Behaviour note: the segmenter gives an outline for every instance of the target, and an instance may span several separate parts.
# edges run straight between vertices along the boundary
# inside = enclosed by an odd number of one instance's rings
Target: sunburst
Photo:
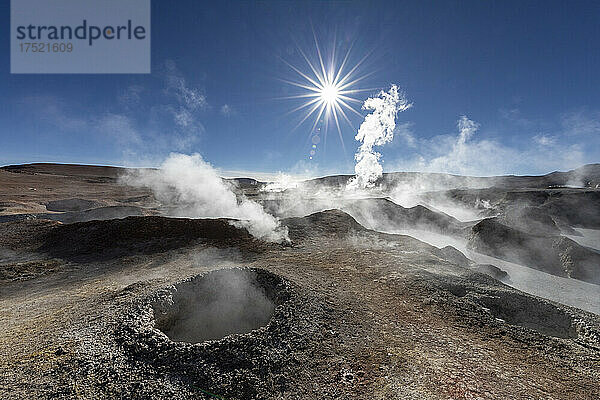
[[[303,90],[301,94],[285,97],[285,99],[302,99],[306,101],[290,111],[290,113],[300,112],[304,114],[294,129],[298,128],[306,121],[314,117],[309,136],[313,133],[319,121],[324,118],[325,135],[331,122],[335,123],[341,144],[345,153],[345,148],[340,124],[340,120],[344,120],[352,129],[355,129],[347,113],[352,113],[363,119],[363,116],[352,106],[356,105],[360,106],[363,102],[353,97],[360,92],[372,91],[377,88],[367,88],[359,89],[354,86],[374,73],[359,74],[358,69],[369,56],[366,55],[355,64],[350,66],[349,59],[352,48],[351,46],[339,63],[335,55],[335,44],[328,59],[325,61],[315,34],[314,37],[317,60],[314,64],[302,49],[297,48],[306,63],[306,72],[288,62],[283,60],[301,79],[298,81],[282,79],[287,83]]]

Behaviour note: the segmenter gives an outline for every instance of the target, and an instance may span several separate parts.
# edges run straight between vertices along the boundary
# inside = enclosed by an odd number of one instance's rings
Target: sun
[[[333,84],[326,84],[320,91],[320,95],[321,101],[327,105],[327,106],[332,107],[338,102],[338,95],[339,89]]]
[[[356,88],[357,84],[374,72],[359,75],[357,71],[368,56],[364,57],[354,64],[350,62],[350,49],[341,57],[336,59],[335,46],[331,46],[332,50],[326,59],[324,58],[316,36],[315,38],[316,57],[309,58],[301,48],[297,48],[306,63],[305,68],[294,65],[282,59],[297,75],[298,80],[280,79],[284,82],[301,89],[303,91],[296,95],[286,97],[282,99],[301,99],[305,101],[288,113],[300,112],[305,113],[293,130],[301,126],[304,122],[315,117],[308,135],[312,134],[320,121],[323,121],[325,136],[330,126],[336,125],[342,147],[345,149],[340,124],[342,119],[353,129],[355,129],[347,113],[353,113],[362,119],[364,117],[353,107],[362,105],[362,102],[352,96],[360,92],[372,91],[378,88],[368,88],[362,89]]]

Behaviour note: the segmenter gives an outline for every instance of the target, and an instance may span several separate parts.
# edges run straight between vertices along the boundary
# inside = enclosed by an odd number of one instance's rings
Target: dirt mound
[[[135,206],[110,206],[95,208],[83,211],[77,211],[58,213],[34,213],[18,214],[0,215],[0,223],[18,221],[22,221],[38,219],[52,220],[67,223],[85,222],[95,220],[102,220],[117,219],[132,216],[138,216],[147,215],[154,212],[144,210],[143,208]]]
[[[284,225],[288,227],[290,239],[294,242],[299,241],[316,236],[329,236],[342,237],[346,236],[351,232],[357,232],[366,230],[355,219],[343,211],[337,210],[328,210],[311,214],[305,217],[297,217],[287,218],[282,221]]]
[[[147,217],[129,217],[121,219],[84,222],[58,226],[46,233],[42,239],[43,243],[41,250],[56,257],[73,258],[108,259],[125,255],[136,254],[152,254],[201,242],[206,242],[216,247],[233,247],[237,246],[244,250],[257,251],[262,251],[267,245],[253,238],[246,229],[234,227],[227,219],[200,219],[170,218],[154,216]]]
[[[384,198],[374,198],[372,199],[361,199],[345,203],[342,209],[354,216],[361,221],[370,222],[370,228],[380,228],[384,227],[390,230],[412,228],[418,228],[429,229],[443,233],[459,233],[465,226],[465,224],[446,214],[433,211],[422,205],[418,205],[410,208],[406,208]]]
[[[30,261],[18,262],[6,264],[0,264],[0,282],[17,281],[23,281],[35,278],[45,274],[49,274],[54,272],[62,267],[61,263],[56,260],[34,260]]]
[[[512,325],[515,325],[534,330],[545,335],[561,338],[577,338],[578,336],[576,327],[572,318],[569,314],[562,309],[548,302],[529,296],[515,292],[508,292],[498,291],[491,296],[481,296],[476,301],[489,309],[494,316]]]
[[[554,172],[545,176],[549,178],[549,185],[562,185],[575,184],[593,188],[600,184],[600,164],[588,164],[573,170],[566,172]]]
[[[73,164],[39,163],[30,163],[32,164],[11,165],[0,168],[6,171],[14,173],[35,174],[45,174],[54,175],[73,176],[94,177],[117,178],[120,174],[124,172],[125,168],[106,166],[85,165]]]
[[[141,376],[163,376],[167,375],[175,384],[166,386],[185,398],[208,398],[207,393],[212,393],[215,398],[247,399],[272,398],[271,393],[285,393],[313,360],[303,356],[302,351],[316,338],[322,337],[324,316],[320,306],[303,292],[298,293],[295,285],[278,275],[259,268],[237,268],[209,272],[160,290],[127,313],[121,324],[113,334],[120,348],[127,355],[126,364],[107,362],[88,363],[82,367],[87,375],[110,374],[118,370],[117,377],[138,370]],[[241,334],[231,334],[193,344],[188,341],[174,341],[158,330],[173,322],[168,320],[174,307],[182,305],[182,298],[190,294],[202,303],[207,299],[202,291],[188,290],[193,286],[201,290],[213,290],[211,283],[225,284],[232,275],[249,279],[260,288],[274,306],[264,327]],[[140,396],[139,391],[148,389],[131,387],[132,392],[126,393],[126,386],[116,388],[120,391],[107,397],[165,397],[150,393]],[[111,392],[103,385],[98,388],[104,394]],[[230,316],[221,314],[221,322],[226,321]],[[200,323],[197,328],[203,329],[208,326]],[[198,341],[199,337],[192,337],[192,342]],[[204,312],[203,317],[211,317]],[[164,387],[159,393],[164,395]]]
[[[570,226],[589,228],[596,229],[600,228],[600,212],[598,211],[600,207],[600,191],[596,190],[581,191],[560,193],[554,194],[541,208],[550,215]]]
[[[379,186],[388,187],[395,187],[403,185],[411,186],[415,182],[431,182],[432,190],[446,190],[456,188],[485,188],[493,186],[506,189],[515,188],[547,188],[553,186],[563,186],[573,184],[578,184],[588,187],[594,187],[600,183],[600,164],[588,164],[577,169],[564,172],[553,172],[545,175],[535,176],[516,176],[512,175],[485,177],[462,176],[442,173],[404,172],[396,172],[386,173],[375,183]],[[344,187],[354,175],[336,175],[313,179],[306,182],[305,185],[313,185],[335,187]]]
[[[41,220],[34,218],[29,219],[25,218],[20,220],[8,221],[0,224],[0,248],[23,251],[38,247],[44,235],[61,224],[57,221]]]
[[[574,241],[564,236],[553,242],[553,250],[558,254],[561,264],[569,277],[593,283],[600,284],[600,254],[594,251],[580,245]]]
[[[76,211],[81,211],[105,206],[106,203],[94,200],[90,200],[78,198],[69,198],[71,199],[56,200],[50,201],[46,203],[46,209],[49,211],[63,212]]]
[[[464,266],[468,266],[473,262],[467,258],[462,252],[455,248],[451,246],[447,246],[439,250],[443,255],[445,259],[454,263],[458,265]]]
[[[504,224],[529,233],[536,234],[543,234],[556,235],[560,234],[560,230],[554,221],[547,212],[539,207],[528,207],[510,206],[501,218],[501,219]]]
[[[547,236],[533,235],[504,225],[496,218],[489,218],[480,222],[473,227],[469,238],[468,247],[472,250],[535,268],[554,275],[578,279],[593,283],[600,284],[600,254],[581,246],[569,238],[558,236]]]
[[[571,226],[587,228],[600,228],[600,214],[598,210],[600,203],[600,190],[564,188],[536,189],[518,189],[507,191],[495,188],[478,190],[455,190],[446,192],[446,195],[453,199],[469,206],[474,206],[481,201],[488,202],[494,214],[502,214],[506,220],[505,223],[513,225],[521,230],[523,226],[531,224],[528,230],[538,229],[539,233],[555,231],[557,227],[561,228]],[[527,221],[518,221],[523,216]]]
[[[39,215],[47,215],[45,214],[35,214],[28,213],[24,214],[16,214],[0,215],[0,223],[4,223],[20,221],[24,221],[38,219]],[[52,218],[46,218],[49,219],[54,219]]]
[[[485,274],[494,278],[498,280],[501,280],[509,278],[508,273],[505,271],[491,264],[476,264],[471,268],[475,271]]]

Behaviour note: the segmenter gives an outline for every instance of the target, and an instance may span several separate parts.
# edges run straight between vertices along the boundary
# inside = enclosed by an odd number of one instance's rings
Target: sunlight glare
[[[325,103],[330,107],[334,106],[337,103],[338,99],[338,87],[332,84],[327,84],[322,88],[320,92],[321,100]]]
[[[342,147],[345,151],[340,124],[340,119],[345,120],[349,127],[354,128],[346,112],[353,113],[362,119],[363,117],[354,107],[363,103],[352,96],[361,92],[372,91],[377,88],[359,89],[355,88],[356,84],[372,74],[372,72],[357,76],[357,70],[367,57],[363,57],[355,64],[349,65],[350,47],[338,65],[335,52],[332,47],[331,55],[328,60],[324,60],[321,50],[315,35],[315,44],[317,55],[316,63],[312,62],[300,48],[298,50],[306,62],[307,70],[303,71],[299,68],[282,59],[286,64],[302,78],[300,82],[282,79],[283,81],[303,90],[304,93],[284,98],[291,99],[304,99],[304,103],[293,109],[289,113],[301,111],[305,113],[303,117],[294,129],[303,124],[308,118],[315,117],[309,134],[309,138],[319,122],[323,120],[326,134],[331,121],[336,126]]]

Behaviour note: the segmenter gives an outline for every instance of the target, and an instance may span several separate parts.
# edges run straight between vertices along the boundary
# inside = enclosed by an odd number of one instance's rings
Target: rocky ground
[[[351,201],[337,205],[343,210],[299,210],[278,198],[265,205],[281,215],[292,242],[279,244],[260,241],[223,219],[168,218],[148,190],[131,188],[118,184],[119,170],[101,167],[37,165],[0,170],[0,207],[4,223],[0,221],[0,324],[4,328],[0,345],[0,398],[46,398],[397,399],[596,399],[600,397],[600,316],[524,293],[504,284],[502,272],[492,265],[476,265],[452,247],[437,248],[408,236],[387,233],[372,224],[383,222],[396,226],[413,225],[459,236],[482,248],[498,242],[493,235],[508,235],[507,244],[525,232],[513,223],[510,210],[524,189],[444,189],[444,199],[483,204],[481,220],[464,222],[426,207],[402,207],[386,199]],[[595,189],[545,189],[528,188],[528,207],[536,207],[544,213],[529,213],[542,225],[525,237],[552,240],[565,230],[594,226],[593,209],[581,196],[594,196]],[[567,276],[579,267],[589,272],[599,265],[581,263],[594,249],[568,243],[572,252],[552,258],[552,273]],[[583,226],[567,207],[566,197],[583,204],[582,213],[592,213]],[[198,324],[226,337],[212,340],[197,334]],[[240,190],[258,197],[257,182],[238,182]],[[116,214],[105,213],[106,207],[133,207]],[[484,224],[494,224],[484,238],[476,236]],[[429,191],[424,195],[434,199],[442,194]],[[536,268],[545,269],[551,264],[540,263]]]

